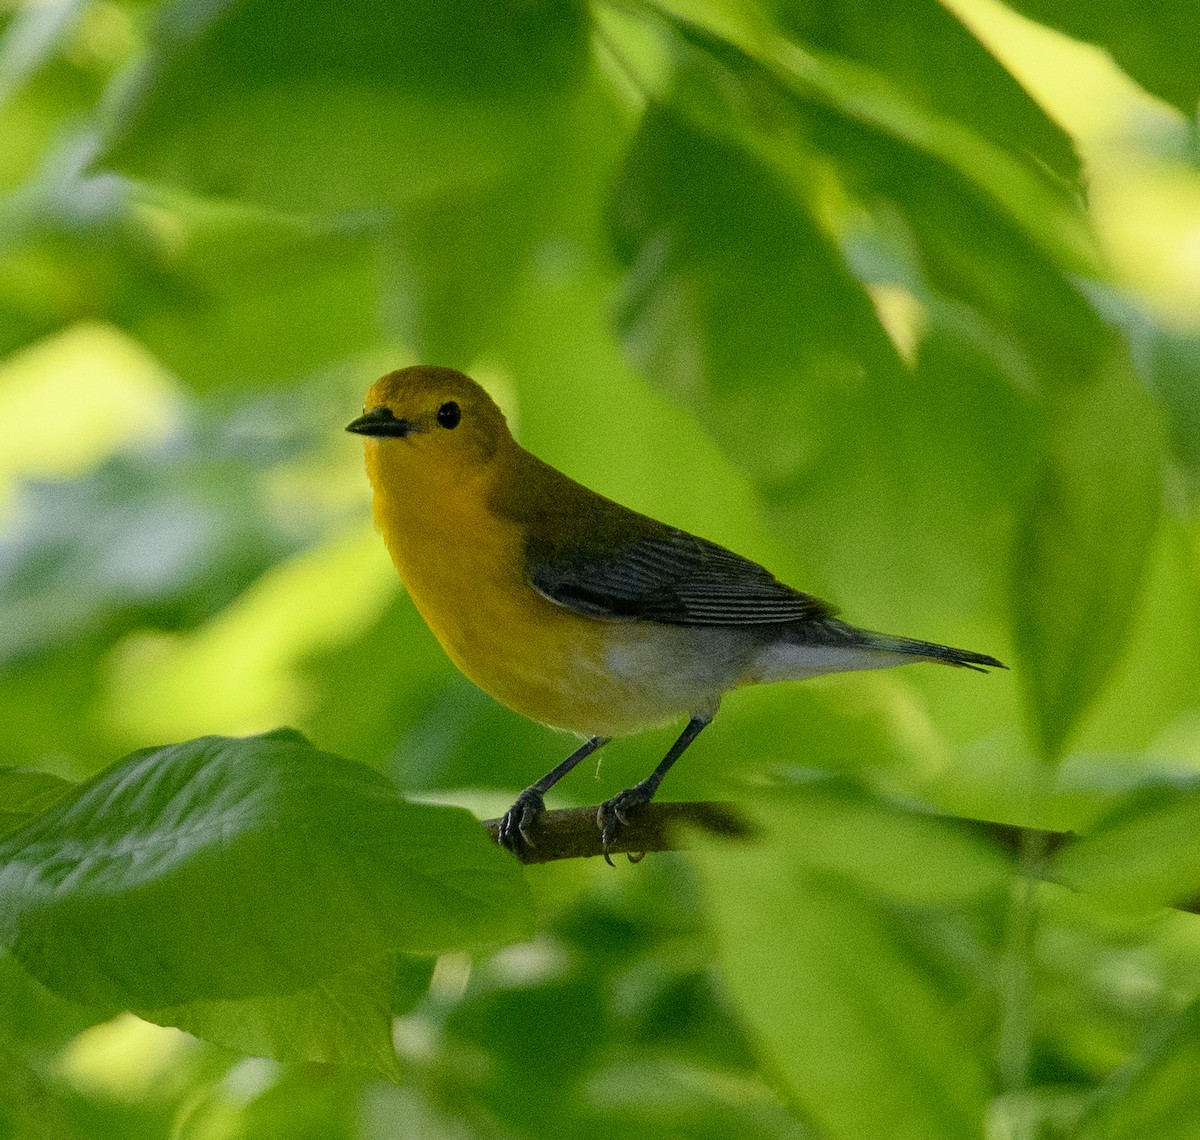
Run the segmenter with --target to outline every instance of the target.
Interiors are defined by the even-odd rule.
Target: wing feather
[[[614,550],[578,549],[530,559],[528,577],[535,589],[552,601],[591,616],[613,620],[632,619],[679,625],[754,625],[817,621],[832,617],[835,611],[826,602],[785,585],[761,566],[722,547],[679,530],[664,528],[663,534],[635,539]]]

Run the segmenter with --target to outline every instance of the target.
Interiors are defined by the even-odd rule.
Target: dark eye
[[[461,419],[461,409],[456,402],[451,401],[442,405],[439,409],[436,416],[438,422],[443,428],[452,429],[457,426]]]

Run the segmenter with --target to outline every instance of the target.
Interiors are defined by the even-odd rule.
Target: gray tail
[[[906,654],[920,660],[932,661],[985,672],[990,668],[1008,669],[1001,661],[991,656],[919,640],[873,633],[867,633],[870,644],[884,650]]]

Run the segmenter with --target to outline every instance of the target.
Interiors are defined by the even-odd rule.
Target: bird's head
[[[422,365],[405,368],[385,375],[367,391],[363,414],[346,426],[346,430],[367,437],[375,446],[368,446],[368,460],[382,463],[386,452],[393,463],[405,467],[421,466],[457,472],[485,466],[498,450],[512,439],[503,414],[484,389],[464,374],[449,368]]]

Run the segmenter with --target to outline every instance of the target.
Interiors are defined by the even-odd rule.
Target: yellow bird
[[[836,619],[832,606],[777,580],[768,570],[724,548],[621,506],[574,481],[516,444],[494,400],[468,376],[448,368],[418,365],[387,374],[368,390],[363,414],[345,429],[364,436],[367,471],[374,490],[374,518],[413,602],[456,666],[482,690],[535,721],[581,735],[586,741],[548,774],[522,791],[502,822],[501,841],[515,852],[527,843],[547,790],[609,739],[689,716],[687,726],[649,777],[601,805],[597,816],[605,853],[631,809],[652,799],[667,771],[715,715],[724,694],[740,686],[926,661],[975,668],[1004,666],[991,656],[863,630]]]

